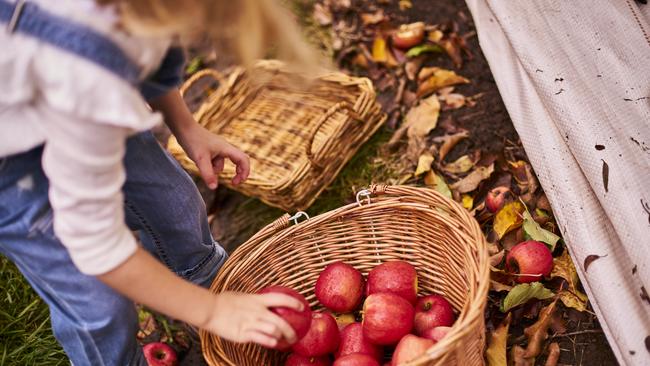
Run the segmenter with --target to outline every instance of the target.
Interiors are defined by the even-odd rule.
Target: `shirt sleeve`
[[[47,113],[47,122],[42,124],[43,132],[47,136],[42,161],[42,166],[50,182],[49,196],[54,215],[54,232],[68,250],[73,262],[81,272],[90,275],[97,275],[105,273],[117,267],[133,254],[138,247],[135,239],[125,223],[124,216],[122,187],[125,180],[125,172],[123,161],[126,139],[132,131],[127,128],[96,123],[50,109]]]
[[[178,87],[183,82],[183,72],[185,61],[185,57],[184,50],[179,47],[171,47],[164,57],[158,70],[141,84],[140,91],[145,100],[152,100],[167,93],[170,89]]]

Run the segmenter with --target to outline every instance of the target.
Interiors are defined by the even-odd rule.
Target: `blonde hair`
[[[276,57],[301,71],[311,72],[324,65],[324,61],[304,40],[293,15],[274,0],[100,0],[96,0],[102,4],[114,4],[118,6],[123,24],[128,30],[136,34],[158,36],[178,36],[186,42],[207,35],[216,45],[220,52],[233,52],[241,63],[249,65],[255,60],[264,58],[270,50],[274,51]]]

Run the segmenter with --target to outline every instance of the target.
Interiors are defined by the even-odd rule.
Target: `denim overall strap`
[[[139,82],[141,70],[116,44],[91,28],[80,24],[74,23],[61,17],[51,14],[39,8],[37,4],[20,0],[15,3],[11,3],[4,0],[0,0],[0,23],[6,23],[8,32],[17,32],[34,37],[42,41],[77,55],[102,67],[135,85]]]

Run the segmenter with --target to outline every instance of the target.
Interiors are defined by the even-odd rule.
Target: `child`
[[[49,307],[54,333],[74,365],[132,365],[145,364],[135,337],[137,323],[133,300],[235,342],[254,342],[271,347],[281,338],[296,340],[292,328],[267,308],[273,306],[302,307],[295,299],[278,294],[255,295],[229,292],[216,295],[206,290],[227,255],[212,239],[203,202],[191,179],[159,146],[149,131],[162,118],[200,169],[203,180],[213,189],[226,158],[238,166],[233,185],[247,179],[250,164],[245,154],[222,139],[207,132],[194,121],[177,90],[182,68],[182,50],[172,46],[174,40],[205,34],[237,51],[244,62],[259,57],[268,41],[276,39],[280,55],[307,66],[313,60],[287,15],[267,0],[195,0],[187,1],[163,0],[32,0],[28,1],[0,0],[0,41],[0,203],[0,252],[12,260]],[[138,246],[130,231],[138,230],[143,247]]]

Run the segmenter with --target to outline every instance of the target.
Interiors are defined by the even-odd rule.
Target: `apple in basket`
[[[392,293],[377,293],[369,295],[364,304],[363,311],[363,319],[362,323],[363,335],[371,342],[378,345],[394,345],[405,335],[412,331],[415,311],[413,307],[408,301],[401,297]]]
[[[268,293],[280,293],[291,296],[299,300],[303,305],[303,310],[299,311],[285,307],[275,307],[271,308],[271,311],[283,318],[294,330],[299,341],[309,330],[312,319],[310,305],[302,295],[293,289],[283,286],[268,286],[257,292],[261,294]],[[281,339],[278,343],[275,348],[279,350],[288,350],[291,345],[285,339]]]
[[[293,351],[298,354],[311,357],[322,356],[335,352],[339,345],[339,333],[338,326],[333,316],[328,313],[313,312],[310,328],[307,333],[297,342],[293,346]]]
[[[551,273],[553,266],[553,260],[552,253],[546,245],[537,241],[529,240],[515,245],[509,252],[506,257],[506,270],[511,273],[520,274],[515,280],[520,283],[526,283],[540,281],[542,277],[547,276]]]
[[[415,308],[414,328],[416,335],[423,336],[425,331],[440,326],[449,326],[453,325],[455,318],[452,305],[442,296],[434,294],[422,297],[417,302]]]
[[[423,354],[436,343],[435,341],[409,334],[402,338],[396,347],[393,356],[391,366],[397,366],[408,362],[414,360]]]
[[[175,353],[174,349],[167,344],[162,342],[155,342],[146,344],[143,348],[143,353],[147,362],[149,366],[175,366],[178,364],[176,352]]]
[[[371,270],[368,275],[368,286],[367,291],[368,295],[384,292],[389,292],[400,296],[405,299],[413,305],[416,304],[418,287],[416,270],[412,265],[404,261],[390,261],[379,265]]]
[[[422,337],[425,338],[438,342],[442,339],[450,332],[452,328],[447,326],[439,326],[426,330],[422,335]]]
[[[356,318],[354,314],[352,313],[346,313],[342,314],[332,313],[331,315],[334,317],[337,323],[339,330],[340,331],[341,331],[349,325],[354,323],[356,322]]]
[[[333,366],[381,366],[379,362],[372,357],[367,355],[358,353],[354,353],[338,358],[334,361]]]
[[[349,325],[340,332],[340,344],[337,353],[334,355],[338,358],[351,354],[357,353],[364,354],[371,356],[379,362],[383,356],[383,351],[382,347],[372,344],[363,334],[362,323],[354,323]]]
[[[332,362],[330,360],[328,356],[322,357],[311,357],[303,356],[296,354],[290,354],[285,362],[285,366],[331,366]]]
[[[351,265],[340,262],[336,262],[329,265],[322,271],[317,280],[315,288],[315,294],[320,303],[332,311],[343,313],[347,313],[356,309],[360,304],[362,299],[364,286],[364,280],[362,274]]]

